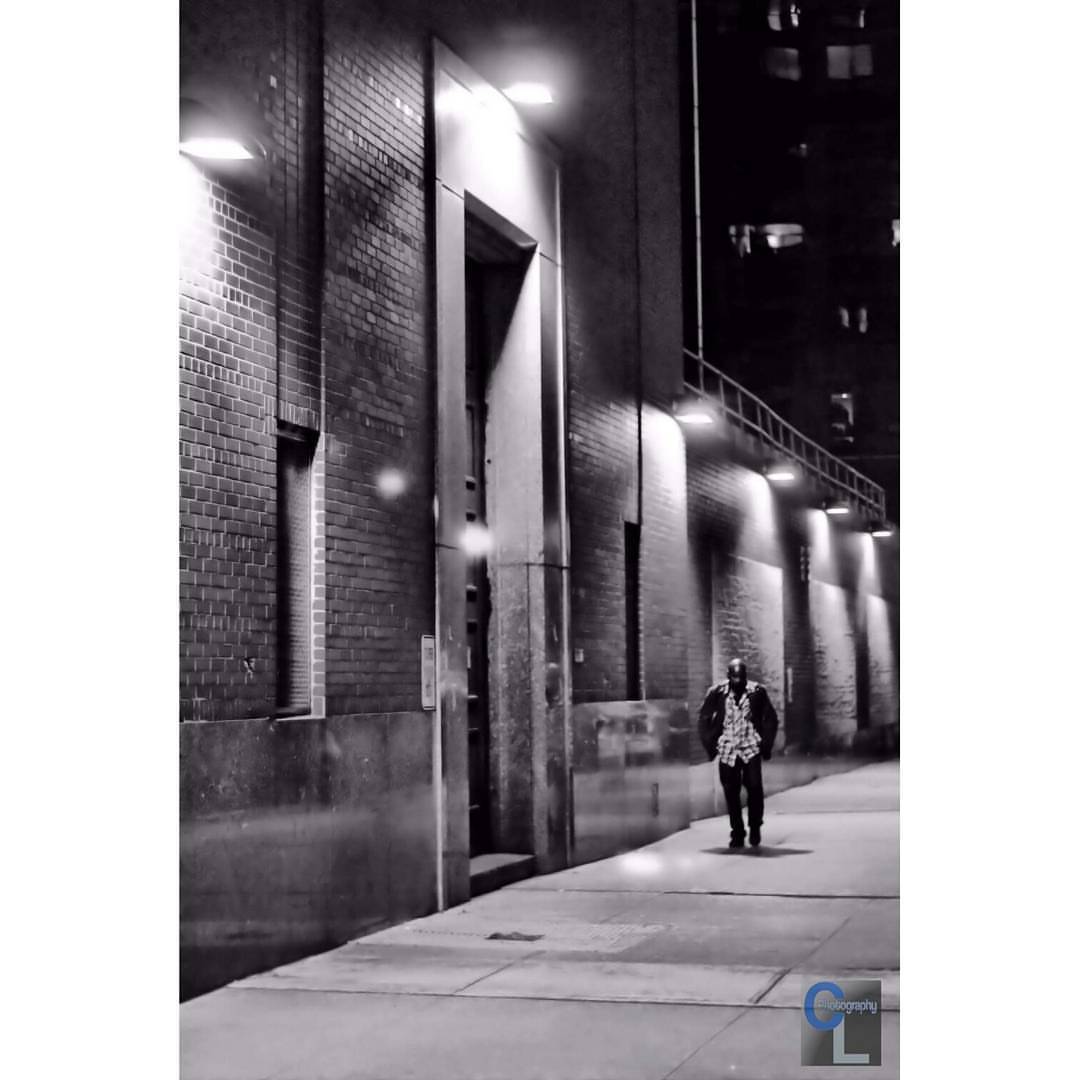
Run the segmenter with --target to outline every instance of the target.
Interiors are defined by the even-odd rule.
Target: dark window
[[[768,77],[791,81],[799,81],[802,74],[798,49],[770,47],[765,49],[762,54],[762,64],[764,72]]]
[[[625,522],[625,552],[626,640],[627,700],[638,700],[642,698],[640,649],[641,641],[640,612],[640,524]]]
[[[850,448],[854,442],[854,401],[851,393],[844,392],[831,394],[830,401],[830,432],[833,445],[836,449]]]
[[[827,66],[829,78],[843,80],[873,76],[873,57],[872,46],[868,44],[858,44],[856,45],[827,45]]]
[[[279,428],[277,463],[277,709],[278,715],[301,715],[310,711],[311,699],[311,577],[312,573],[311,492],[311,470],[315,440],[307,431],[291,428]]]

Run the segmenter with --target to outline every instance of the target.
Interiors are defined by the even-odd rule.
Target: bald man
[[[736,658],[729,663],[726,680],[710,688],[699,712],[699,734],[709,759],[719,758],[719,773],[731,824],[730,848],[744,848],[746,836],[741,807],[741,792],[744,784],[747,790],[750,844],[755,847],[760,844],[764,805],[762,760],[769,760],[778,729],[778,718],[763,686],[748,680],[745,661]]]

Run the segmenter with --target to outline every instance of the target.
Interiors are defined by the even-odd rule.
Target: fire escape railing
[[[884,521],[886,517],[885,493],[882,487],[868,479],[847,463],[805,436],[757,397],[696,353],[683,349],[684,383],[688,390],[711,401],[729,423],[761,441],[773,453],[792,462],[834,496],[850,504],[851,509],[870,521]]]

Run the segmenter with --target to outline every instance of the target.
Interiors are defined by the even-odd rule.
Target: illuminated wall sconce
[[[767,246],[774,252],[784,248],[794,247],[802,244],[804,240],[804,229],[802,225],[793,223],[771,223],[761,227],[762,231],[765,236]]]
[[[180,98],[179,150],[186,155],[204,160],[222,162],[240,162],[265,159],[266,150],[257,139],[233,128],[219,115],[201,103],[191,98]]]
[[[461,535],[461,547],[468,558],[481,558],[493,551],[494,543],[490,530],[485,526],[476,522],[468,522]]]
[[[677,399],[673,404],[673,415],[680,424],[690,427],[701,427],[717,425],[719,418],[716,409],[709,401],[692,394],[687,394]]]
[[[837,499],[830,499],[825,502],[822,507],[826,514],[833,516],[843,516],[850,514],[850,507],[842,501]]]
[[[774,461],[765,466],[763,472],[766,479],[775,484],[787,484],[794,483],[798,478],[798,474],[793,465],[783,461]]]
[[[873,538],[887,538],[894,535],[894,528],[886,521],[878,521],[870,524],[867,530]]]
[[[517,82],[503,89],[503,93],[510,100],[517,104],[526,105],[548,105],[554,103],[554,98],[549,87],[543,83],[533,82]]]

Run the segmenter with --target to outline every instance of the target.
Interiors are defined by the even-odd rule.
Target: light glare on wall
[[[550,90],[545,84],[533,82],[517,82],[505,88],[503,92],[508,99],[518,104],[527,105],[541,105],[552,104],[554,100]]]

